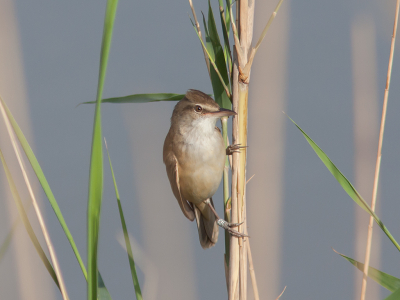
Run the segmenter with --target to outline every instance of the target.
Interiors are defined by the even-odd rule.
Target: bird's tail
[[[209,200],[214,208],[213,202],[211,197],[210,199],[205,201],[199,205],[194,205],[194,209],[199,236],[200,243],[203,249],[206,249],[214,246],[218,239],[219,229],[217,222],[217,218],[207,203]]]

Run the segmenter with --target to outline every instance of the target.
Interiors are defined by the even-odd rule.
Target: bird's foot
[[[229,145],[226,150],[226,155],[231,155],[235,152],[240,152],[240,149],[247,148],[247,146],[241,146],[241,144],[236,144],[232,145]]]
[[[236,227],[242,224],[243,224],[243,222],[239,223],[230,223],[222,219],[218,219],[217,222],[218,225],[226,230],[232,235],[236,237],[248,237],[248,235],[241,233],[231,227]]]

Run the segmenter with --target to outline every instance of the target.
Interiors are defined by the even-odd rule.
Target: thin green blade
[[[230,0],[226,0],[225,17],[225,26],[227,33],[228,39],[229,37],[231,24],[230,13],[230,8],[232,4],[232,1]]]
[[[400,252],[400,246],[382,222],[375,213],[356,190],[350,182],[333,163],[330,159],[322,150],[290,117],[289,118],[301,132],[315,152],[328,169],[347,193],[356,203],[373,217],[378,225],[384,232]]]
[[[143,103],[163,101],[178,101],[182,99],[185,95],[185,94],[163,93],[149,93],[147,94],[135,94],[122,97],[117,97],[102,99],[102,103]],[[91,101],[89,102],[85,102],[81,104],[93,104],[97,102],[95,101]]]
[[[72,248],[83,273],[86,279],[87,275],[87,272],[71,233],[67,225],[59,207],[46,178],[31,148],[19,126],[15,120],[11,112],[1,97],[0,96],[0,101],[2,106],[3,106],[15,133],[35,173],[55,213]]]
[[[93,131],[91,159],[90,166],[88,204],[88,218],[87,222],[88,232],[87,240],[88,246],[88,289],[87,300],[97,300],[98,274],[98,268],[97,264],[98,256],[98,245],[101,207],[103,188],[103,162],[102,143],[101,120],[101,102],[110,48],[114,23],[118,2],[118,0],[108,0],[106,10],[104,23],[103,34],[101,49],[99,75],[97,94],[97,101],[95,111]]]
[[[106,143],[106,146],[109,162],[113,180],[116,196],[119,211],[121,222],[122,227],[124,235],[125,241],[131,273],[132,278],[135,291],[136,297],[137,300],[141,300],[143,299],[139,282],[136,271],[136,268],[131,247],[131,245],[127,228],[121,203],[117,185],[113,169],[109,152]]]
[[[220,73],[225,84],[231,92],[229,78],[223,49],[221,45],[219,36],[217,30],[213,12],[209,0],[208,25],[208,32],[212,47],[213,47],[214,57],[215,63],[219,72]],[[211,79],[215,100],[220,106],[227,109],[231,109],[231,102],[225,91],[224,87],[218,75],[214,69],[210,69]]]
[[[0,151],[0,159],[2,162],[11,191],[21,218],[28,234],[38,254],[45,266],[47,270],[59,289],[60,289],[59,283],[57,277],[53,268],[51,264],[41,246],[36,236],[28,218],[19,195],[18,191],[11,174],[5,160],[1,150]]]
[[[223,10],[223,0],[219,0],[220,12],[220,17],[221,25],[223,33],[224,41],[224,52],[225,62],[228,66],[230,74],[231,73],[232,67],[232,57],[230,47],[229,37],[230,21],[230,17],[229,13],[225,13],[224,14],[225,10]]]
[[[368,277],[369,277],[385,288],[392,292],[394,292],[398,289],[400,288],[400,279],[376,269],[372,267],[368,267]],[[364,271],[364,264],[353,259],[338,252],[334,250],[335,252],[344,258],[356,267],[362,272]]]
[[[204,14],[202,12],[203,22],[205,34],[206,47],[208,52],[210,56],[209,59],[215,61],[215,55],[211,40],[209,34],[208,27],[205,18]]]

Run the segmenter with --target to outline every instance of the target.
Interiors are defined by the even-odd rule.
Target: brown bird
[[[245,236],[230,227],[239,225],[229,223],[219,218],[213,206],[212,197],[220,185],[224,168],[226,151],[223,139],[220,131],[216,126],[216,121],[220,118],[235,115],[233,111],[221,108],[211,97],[197,90],[189,90],[181,101],[175,106],[171,119],[171,126],[164,143],[163,152],[163,158],[172,190],[184,215],[191,221],[196,219],[201,247],[205,249],[214,246],[218,239],[218,225],[226,229],[236,236]]]

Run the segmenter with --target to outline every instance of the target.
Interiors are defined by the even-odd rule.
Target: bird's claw
[[[228,226],[232,228],[233,227],[237,227],[244,223],[244,220],[243,222],[237,223],[228,223],[227,221]]]
[[[247,148],[247,146],[241,146],[241,144],[236,144],[232,145],[229,145],[226,150],[226,155],[231,155],[235,152],[240,152],[240,149]]]
[[[218,225],[226,230],[232,235],[236,237],[248,237],[248,235],[241,233],[231,227],[236,227],[242,224],[243,224],[243,222],[239,223],[229,223],[226,221],[222,219],[218,219],[217,222]]]

